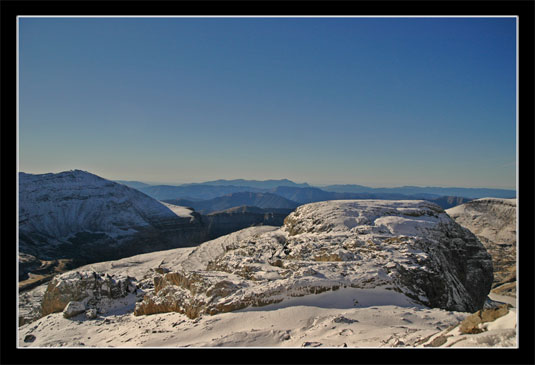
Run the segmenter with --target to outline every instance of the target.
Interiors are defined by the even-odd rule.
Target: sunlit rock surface
[[[252,306],[259,306],[279,302],[289,298],[348,287],[365,289],[382,288],[401,293],[415,302],[426,306],[473,313],[482,307],[492,284],[492,262],[489,254],[473,234],[456,223],[437,205],[424,201],[351,200],[313,203],[299,207],[286,218],[282,228],[266,227],[251,228],[207,242],[192,250],[186,258],[178,264],[166,267],[166,271],[154,276],[154,287],[136,307],[134,313],[138,315],[176,311],[194,318],[202,314],[215,314]]]

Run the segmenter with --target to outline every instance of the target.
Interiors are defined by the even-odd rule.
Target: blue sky
[[[284,178],[314,184],[350,183],[374,186],[399,186],[403,185],[516,188],[516,18],[20,18],[19,29],[19,170],[38,174],[79,168],[110,179],[179,183],[225,178],[266,179]]]

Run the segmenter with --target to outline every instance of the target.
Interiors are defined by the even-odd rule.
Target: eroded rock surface
[[[173,311],[184,313],[192,319],[202,314],[213,314],[277,302],[289,297],[306,295],[344,287],[367,288],[385,288],[403,293],[416,302],[427,306],[472,313],[482,307],[492,284],[492,262],[490,256],[474,234],[458,225],[437,205],[423,201],[351,200],[313,203],[299,207],[287,217],[283,228],[261,227],[247,229],[203,244],[195,249],[177,267],[169,267],[169,272],[154,275],[154,290],[146,295],[141,303],[137,303],[134,314],[139,315]]]
[[[516,296],[516,224],[517,220],[516,215],[516,199],[483,198],[472,201],[447,210],[446,212],[459,224],[474,233],[492,256],[494,269],[493,291],[502,295]]]
[[[48,285],[44,295],[41,307],[41,315],[46,316],[47,314],[64,311],[69,303],[71,303],[72,309],[67,311],[66,317],[70,317],[74,315],[82,312],[89,308],[104,310],[111,300],[123,298],[132,293],[137,289],[133,278],[126,276],[111,276],[107,274],[100,274],[93,271],[71,271],[55,277]]]

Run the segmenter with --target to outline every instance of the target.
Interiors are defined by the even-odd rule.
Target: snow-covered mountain
[[[467,203],[451,208],[446,211],[457,223],[473,232],[479,239],[493,258],[494,270],[494,279],[493,286],[499,293],[516,296],[516,261],[517,252],[516,248],[517,242],[516,237],[517,215],[516,199],[483,198],[471,201]]]
[[[330,347],[429,346],[452,345],[463,339],[478,346],[515,346],[516,316],[510,314],[504,323],[487,327],[500,327],[502,331],[499,338],[490,333],[469,334],[460,331],[452,342],[447,334],[437,339],[437,331],[449,331],[472,312],[483,307],[492,281],[491,257],[473,234],[458,225],[439,206],[423,201],[378,201],[362,200],[321,202],[302,206],[289,215],[281,228],[265,226],[248,228],[194,247],[149,253],[115,261],[91,264],[56,277],[46,288],[42,286],[27,293],[21,303],[26,310],[40,297],[45,317],[19,327],[20,346],[127,346],[251,346]],[[501,316],[508,311],[500,309]]]
[[[136,190],[80,170],[74,170],[53,174],[19,174],[19,251],[44,259],[70,258],[84,262],[100,261],[129,256],[134,254],[192,245],[201,242],[203,235],[197,214],[188,209],[166,205]]]

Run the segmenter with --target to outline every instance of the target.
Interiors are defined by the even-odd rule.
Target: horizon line
[[[41,173],[27,172],[20,170],[17,172],[22,173],[35,175],[52,174],[57,174],[72,171],[81,171],[89,173],[111,181],[138,182],[155,186],[159,185],[174,186],[202,184],[215,181],[228,181],[239,180],[255,182],[277,181],[286,180],[292,183],[301,185],[306,184],[310,187],[316,187],[318,188],[337,185],[356,185],[368,188],[379,189],[383,188],[387,189],[396,188],[405,188],[409,187],[422,188],[465,189],[480,189],[503,190],[517,191],[516,186],[515,188],[507,187],[495,187],[473,186],[469,187],[463,186],[418,185],[400,185],[378,186],[375,184],[368,185],[360,183],[349,182],[337,183],[310,183],[306,181],[301,182],[297,182],[289,178],[270,178],[261,180],[244,178],[243,177],[228,179],[230,178],[222,178],[188,182],[164,181],[152,181],[141,179],[108,178],[95,173],[80,169],[71,169],[57,172],[49,172]]]

